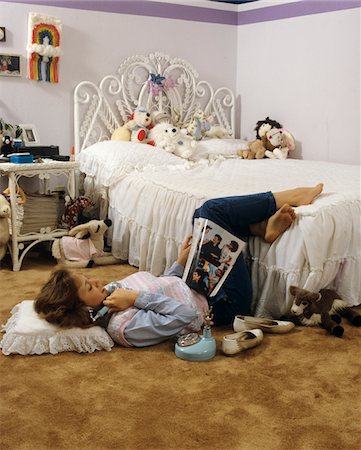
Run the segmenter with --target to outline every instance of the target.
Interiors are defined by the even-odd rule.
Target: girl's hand
[[[187,237],[186,238],[183,243],[180,253],[177,260],[177,263],[182,265],[185,266],[190,250],[191,246],[191,241],[192,237],[191,235]]]
[[[130,290],[121,288],[118,288],[109,296],[102,303],[110,308],[109,313],[111,313],[125,310],[134,305],[135,301],[139,294],[139,291]]]

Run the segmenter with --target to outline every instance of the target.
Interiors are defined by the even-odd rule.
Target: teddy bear
[[[266,146],[265,156],[272,159],[286,159],[289,152],[295,149],[295,141],[291,133],[283,128],[273,128],[266,132],[265,136],[264,143],[266,141],[265,148]]]
[[[176,155],[186,159],[189,159],[193,154],[194,149],[197,143],[193,139],[188,136],[183,134],[180,129],[169,122],[162,122],[154,126],[150,132],[150,138],[156,146]]]
[[[248,142],[248,149],[244,150],[238,150],[237,154],[243,159],[249,159],[247,160],[258,159],[263,159],[265,155],[266,150],[264,146],[262,141],[257,139],[257,140],[252,141]]]
[[[10,237],[9,232],[9,224],[10,210],[10,206],[8,202],[4,196],[0,194],[0,262],[4,257],[6,253],[7,245]]]
[[[254,130],[256,131],[256,140],[248,141],[248,149],[238,151],[237,155],[244,159],[260,159],[264,158],[267,150],[271,151],[275,148],[268,142],[266,134],[269,131],[274,128],[282,128],[282,125],[278,122],[272,119],[267,116],[264,120],[258,121]]]
[[[291,309],[292,314],[296,316],[301,324],[308,326],[317,325],[321,325],[332,334],[338,337],[343,336],[344,329],[341,325],[341,317],[345,317],[355,326],[361,326],[361,315],[354,309],[349,307],[346,302],[342,300],[339,294],[335,291],[331,289],[322,289],[318,292],[313,292],[294,286],[290,286],[289,292],[293,297],[293,303]]]
[[[69,230],[68,236],[64,236],[58,239],[55,239],[52,245],[52,254],[59,264],[61,264],[72,267],[85,268],[89,268],[95,265],[107,265],[122,262],[116,258],[109,252],[104,252],[104,234],[112,224],[112,220],[106,219],[104,220],[92,220],[86,223],[76,226]]]
[[[130,140],[133,142],[144,143],[149,143],[148,134],[150,129],[153,127],[151,115],[146,109],[142,107],[138,107],[131,116],[129,121],[124,126],[131,132],[131,136]]]

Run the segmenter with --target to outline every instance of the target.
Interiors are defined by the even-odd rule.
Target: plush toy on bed
[[[275,128],[282,128],[282,125],[278,122],[268,117],[265,119],[257,122],[255,129],[256,133],[256,140],[250,141],[248,143],[248,150],[240,150],[238,153],[239,156],[244,159],[261,159],[265,157],[267,151],[273,151],[275,147],[269,142],[267,138],[266,133]]]
[[[152,116],[146,109],[142,107],[138,107],[130,117],[129,121],[125,123],[122,127],[117,128],[113,133],[110,140],[125,141],[129,141],[141,143],[150,143],[148,137],[149,130],[153,127]]]
[[[107,230],[112,224],[111,220],[107,219],[105,220],[92,220],[87,223],[79,225],[71,229],[68,236],[63,236],[62,238],[54,240],[52,247],[52,254],[58,263],[73,267],[89,268],[95,265],[106,265],[122,262],[113,256],[110,252],[104,252],[104,235]]]
[[[196,140],[200,140],[205,137],[214,138],[223,138],[228,137],[228,133],[226,129],[216,125],[212,125],[213,120],[213,116],[209,116],[202,110],[200,109],[195,111],[192,117],[192,121],[186,126],[186,130],[188,135],[192,136],[192,138]]]
[[[286,159],[289,152],[295,149],[295,141],[291,133],[283,128],[274,128],[266,132],[266,140],[267,140],[265,156],[272,159]]]
[[[193,155],[194,149],[197,144],[195,140],[186,135],[182,134],[179,128],[175,126],[169,122],[163,122],[154,126],[150,132],[150,138],[156,146],[161,148],[167,151],[183,158],[188,159]]]
[[[301,324],[310,326],[315,325],[321,325],[332,334],[338,337],[342,336],[344,332],[344,328],[340,325],[341,321],[341,317],[346,317],[354,326],[361,326],[361,314],[346,305],[348,304],[342,300],[336,291],[328,289],[322,289],[318,292],[313,292],[290,285],[290,294],[294,297],[293,304],[290,311],[298,318]]]
[[[0,194],[0,262],[4,257],[6,253],[7,246],[9,239],[9,222],[8,220],[10,216],[10,206],[8,202],[4,196]]]

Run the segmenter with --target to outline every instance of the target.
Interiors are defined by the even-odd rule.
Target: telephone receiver
[[[216,354],[216,342],[211,332],[211,320],[213,316],[210,316],[210,311],[206,312],[205,323],[202,336],[196,333],[190,333],[179,337],[175,346],[175,353],[178,358],[189,361],[207,361],[213,358]]]

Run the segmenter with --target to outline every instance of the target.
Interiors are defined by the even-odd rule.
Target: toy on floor
[[[4,257],[6,253],[7,245],[10,237],[9,232],[9,222],[8,220],[10,216],[10,206],[8,202],[4,196],[0,194],[0,262]]]
[[[163,149],[180,157],[187,159],[191,157],[197,144],[195,140],[188,136],[183,134],[180,129],[169,122],[163,122],[154,126],[154,127],[150,132],[150,139],[155,142],[153,143],[158,147]]]
[[[82,268],[89,268],[95,265],[106,265],[122,262],[113,256],[110,252],[104,252],[104,235],[112,223],[110,219],[104,220],[91,220],[90,222],[76,226],[69,231],[69,235],[54,240],[52,247],[52,254],[59,264],[63,264],[67,266]]]
[[[26,202],[26,195],[23,189],[19,186],[17,186],[16,189],[16,194],[17,204],[21,206],[23,206]],[[7,197],[8,199],[10,196],[10,188],[6,188],[3,192],[3,195]]]
[[[320,325],[337,337],[341,337],[344,333],[344,329],[341,325],[341,317],[345,317],[355,326],[361,326],[361,315],[353,309],[347,306],[347,303],[342,300],[336,291],[328,289],[322,289],[318,292],[313,292],[293,286],[290,286],[290,294],[294,297],[293,304],[290,311],[298,318],[301,324],[308,326]]]

